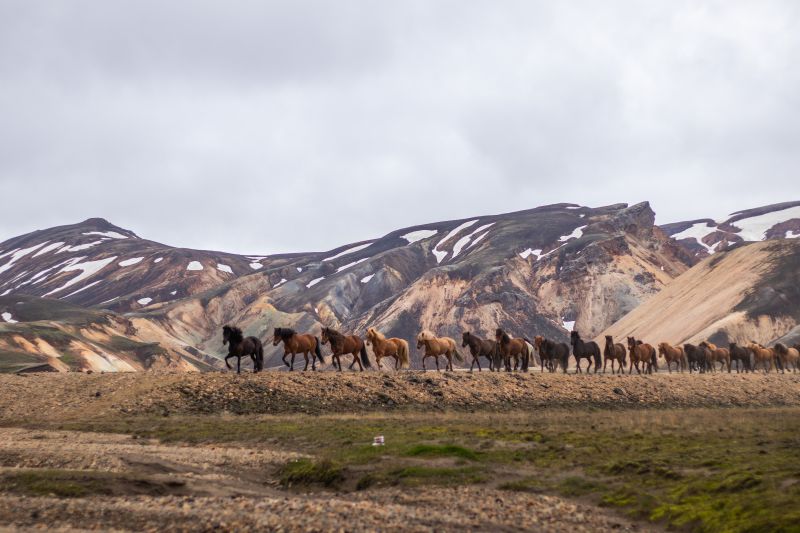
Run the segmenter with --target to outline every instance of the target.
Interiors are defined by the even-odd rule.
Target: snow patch
[[[76,262],[72,262],[60,270],[59,273],[81,270],[80,274],[66,282],[64,285],[45,294],[44,296],[48,296],[57,292],[61,291],[86,279],[92,276],[104,268],[117,259],[117,255],[108,258],[92,261],[88,261],[83,263],[78,262],[84,258],[78,258]]]
[[[477,223],[479,219],[475,219],[461,224],[452,230],[441,240],[437,244],[432,251],[435,256],[437,260],[437,264],[441,263],[441,262],[448,253],[447,251],[441,251],[437,248],[445,243],[452,237],[456,235],[465,229]],[[455,257],[455,254],[452,256]]]
[[[407,240],[410,245],[421,240],[429,238],[438,233],[438,230],[430,230],[425,229],[421,230],[416,230],[400,236],[402,238]]]
[[[7,312],[2,312],[4,313],[0,314],[5,322],[11,324],[18,323],[18,321],[13,319],[11,313]]]
[[[48,242],[46,241],[44,242],[25,249],[17,249],[10,252],[5,253],[2,257],[10,256],[10,260],[5,264],[0,267],[0,273],[1,273],[11,268],[15,262],[32,252],[37,250],[43,246]]]
[[[491,227],[495,223],[490,223],[479,227],[468,235],[459,239],[456,243],[453,248],[453,253],[452,258],[455,258],[470,241],[474,235],[478,233]],[[478,239],[485,237],[488,232],[484,234]]]
[[[296,267],[296,269],[298,272],[302,272],[303,268],[302,270],[302,267]]]
[[[258,270],[262,268],[264,266],[260,263],[256,262],[253,262],[248,265],[254,270]]]
[[[525,259],[532,255],[536,256],[535,257],[536,262],[537,261],[542,257],[543,257],[542,253],[542,249],[533,249],[529,248],[524,251],[518,254],[524,259]]]
[[[743,219],[730,224],[742,230],[737,234],[746,241],[760,241],[766,239],[765,232],[779,223],[794,219],[800,219],[800,206],[785,209]]]
[[[143,257],[137,257],[118,262],[119,266],[124,267],[131,266],[139,263],[145,258]]]
[[[565,242],[573,238],[581,238],[583,234],[583,229],[587,227],[587,225],[585,225],[575,229],[571,234],[559,237],[559,242]]]
[[[37,252],[33,257],[37,257],[43,254],[47,253],[56,249],[64,245],[66,243],[62,242],[56,242],[46,246]]]
[[[175,295],[177,294],[177,290],[174,290],[169,293],[174,296]]]
[[[65,296],[61,297],[63,299],[69,298],[70,297],[81,292],[102,282],[104,280],[98,280],[96,281],[91,283]]]
[[[330,261],[336,259],[345,255],[351,254],[364,249],[370,246],[373,243],[371,242],[365,244],[359,245],[345,250],[333,256],[329,257],[323,259],[323,261]]]
[[[231,274],[233,274],[233,269],[229,266],[224,264],[218,263],[217,265],[217,269],[224,272]]]
[[[340,267],[336,270],[337,273],[342,271],[353,266],[368,260],[371,257],[367,257],[347,264]]]
[[[154,263],[158,263],[162,261],[163,259],[163,257],[159,257],[154,260]]]
[[[710,254],[714,254],[714,248],[705,244],[702,239],[706,236],[719,230],[717,227],[711,227],[704,223],[700,222],[695,224],[683,231],[676,234],[672,235],[672,239],[679,240],[693,238],[697,241],[697,243],[706,248],[707,252]]]
[[[198,261],[191,261],[188,265],[186,270],[193,271],[200,271],[204,269],[203,265]]]
[[[92,242],[79,245],[75,245],[71,246],[69,245],[64,247],[60,249],[56,252],[58,254],[68,252],[75,252],[85,250],[90,248],[96,245],[105,242],[102,240]]]
[[[306,285],[307,288],[309,288],[317,284],[324,279],[325,279],[324,275],[323,277],[316,278],[311,281],[307,284]]]
[[[144,306],[148,305],[151,301],[152,303],[152,298],[146,297],[144,298],[138,299],[137,302],[138,303]]]
[[[274,285],[273,288],[276,288],[285,283],[288,281],[286,278],[281,278],[279,282]]]
[[[81,234],[86,235],[98,235],[114,239],[127,239],[128,237],[117,232],[111,231],[106,232],[94,231],[89,232],[85,232]]]
[[[369,282],[374,276],[376,274],[371,274],[367,276],[366,276],[360,280],[360,282],[365,284]]]
[[[800,238],[800,232],[796,232],[792,230],[786,231],[785,238],[789,239],[790,238]]]
[[[563,319],[562,320],[562,324],[565,329],[570,332],[574,330],[575,321],[567,321]]]

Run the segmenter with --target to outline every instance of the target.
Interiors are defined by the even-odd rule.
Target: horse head
[[[462,347],[467,347],[470,343],[471,335],[469,331],[466,331],[462,333]]]
[[[323,327],[321,331],[320,341],[323,345],[328,343],[330,339],[329,334],[330,328],[324,327]]]
[[[274,345],[272,346],[277,346],[283,339],[283,328],[275,328],[274,331],[272,344]]]

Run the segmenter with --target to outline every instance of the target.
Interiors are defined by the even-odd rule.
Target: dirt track
[[[800,406],[800,374],[657,374],[653,376],[567,375],[562,374],[448,373],[410,371],[397,373],[306,373],[266,372],[256,375],[223,373],[187,374],[128,373],[124,374],[58,374],[0,375],[0,421],[66,420],[78,417],[126,414],[284,413],[289,412],[317,413],[379,411],[400,409],[501,410],[589,406],[606,408],[657,407]]]

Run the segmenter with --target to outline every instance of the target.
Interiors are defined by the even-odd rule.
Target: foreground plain
[[[493,530],[538,529],[554,531],[683,529],[701,531],[798,531],[800,488],[800,379],[796,376],[733,375],[632,377],[434,373],[409,372],[400,374],[345,374],[179,375],[137,374],[0,376],[0,523],[21,528],[43,525],[65,528],[144,529],[248,528],[329,529]],[[370,445],[375,435],[385,435],[383,448]]]

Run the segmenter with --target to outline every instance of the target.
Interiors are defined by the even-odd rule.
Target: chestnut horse
[[[457,350],[457,346],[455,340],[449,337],[436,337],[430,330],[424,330],[417,335],[417,350],[424,348],[425,351],[422,357],[422,363],[423,371],[426,371],[425,360],[429,357],[433,357],[435,361],[437,371],[439,371],[438,356],[444,356],[447,360],[446,370],[454,371],[452,361],[453,357],[460,362],[464,361],[463,357]]]
[[[676,363],[676,370],[682,373],[685,369],[687,365],[686,356],[682,346],[673,347],[673,346],[666,342],[662,342],[658,344],[658,354],[665,359],[670,374],[671,372],[671,364]]]
[[[752,341],[747,347],[753,354],[754,362],[753,367],[754,371],[761,365],[765,373],[770,372],[775,362],[775,354],[773,350],[765,347]]]
[[[598,373],[601,360],[601,354],[599,346],[595,341],[583,341],[577,331],[572,331],[570,338],[574,356],[576,361],[576,373],[581,373],[580,363],[581,359],[585,358],[589,360],[586,370],[588,374],[594,361],[594,372]]]
[[[751,364],[751,353],[748,348],[740,346],[737,343],[733,342],[729,344],[729,351],[731,359],[731,364],[736,361],[737,365],[737,373],[744,371],[752,371]]]
[[[377,367],[381,369],[381,359],[384,357],[395,357],[395,370],[409,367],[409,346],[407,341],[397,338],[387,338],[381,333],[372,327],[367,330],[367,343],[372,345],[376,360]]]
[[[498,354],[503,359],[507,372],[512,372],[511,361],[512,357],[514,361],[513,371],[520,369],[524,372],[528,371],[532,348],[531,342],[524,338],[512,338],[501,328],[497,328],[495,338],[498,348]],[[494,365],[498,367],[497,360]]]
[[[638,375],[643,372],[652,374],[657,365],[656,350],[649,344],[638,341],[633,337],[627,337],[630,362],[629,373],[630,375],[635,364]],[[642,363],[642,370],[640,372],[639,363]]]
[[[604,356],[603,373],[605,373],[607,363],[611,361],[613,375],[615,373],[614,366],[615,360],[618,364],[618,373],[623,373],[626,362],[626,350],[624,345],[620,343],[614,343],[612,335],[606,335],[605,338]]]
[[[781,372],[784,373],[787,369],[791,369],[793,373],[800,370],[800,353],[797,348],[791,347],[787,348],[783,343],[777,343],[774,347],[775,353],[781,364]]]
[[[706,348],[710,351],[711,356],[709,361],[712,372],[716,372],[716,363],[721,361],[722,365],[719,371],[724,371],[727,362],[728,373],[731,373],[731,364],[730,353],[728,349],[718,347],[714,344],[707,341],[703,341],[699,345]]]
[[[273,338],[273,346],[278,346],[282,341],[284,345],[283,361],[292,372],[296,354],[303,353],[305,360],[305,366],[303,371],[307,371],[309,360],[309,352],[311,356],[312,370],[316,370],[316,365],[315,356],[323,365],[325,361],[321,353],[320,342],[318,338],[310,334],[299,334],[290,328],[275,328]],[[292,357],[290,365],[286,358],[290,353]]]
[[[329,343],[332,351],[332,360],[335,367],[338,367],[338,371],[342,371],[342,368],[340,359],[341,355],[350,354],[354,357],[348,368],[352,370],[354,365],[358,362],[359,370],[363,371],[365,367],[369,368],[370,364],[365,344],[359,336],[355,335],[345,336],[333,328],[323,327],[321,334],[321,343],[324,345]]]
[[[253,373],[263,370],[263,346],[260,339],[251,336],[244,339],[242,331],[237,327],[225,325],[223,328],[223,345],[228,344],[229,348],[228,354],[225,358],[225,363],[227,368],[233,370],[227,360],[232,357],[237,357],[237,374],[240,373],[240,365],[242,357],[249,355],[253,362]]]
[[[462,347],[468,347],[473,359],[470,368],[471,373],[476,362],[480,372],[481,368],[479,357],[484,356],[489,360],[489,367],[490,371],[494,371],[494,356],[497,349],[497,345],[495,341],[480,338],[467,331],[462,333]]]

